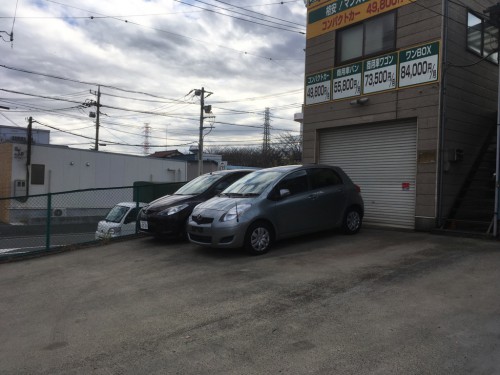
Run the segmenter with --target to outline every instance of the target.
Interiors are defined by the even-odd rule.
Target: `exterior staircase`
[[[448,218],[445,222],[443,229],[450,231],[488,234],[492,232],[492,222],[494,216],[495,194],[496,147],[496,127],[494,127],[491,132],[469,174],[452,209]]]

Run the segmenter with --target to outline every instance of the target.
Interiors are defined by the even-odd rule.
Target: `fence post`
[[[45,249],[50,251],[50,247],[51,227],[51,219],[52,215],[51,204],[52,193],[48,193],[47,198],[47,218],[46,223],[47,221],[46,234]]]

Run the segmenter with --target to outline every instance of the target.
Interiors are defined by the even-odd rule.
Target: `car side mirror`
[[[290,195],[291,195],[290,190],[288,189],[273,189],[271,193],[268,195],[268,199],[275,201],[278,201]]]
[[[291,193],[289,189],[281,189],[280,188],[279,193],[280,198],[284,198],[290,195],[291,195]]]

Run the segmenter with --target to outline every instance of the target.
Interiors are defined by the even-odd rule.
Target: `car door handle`
[[[320,191],[313,193],[308,196],[308,198],[314,200],[318,199],[320,195],[324,195],[325,194],[324,191]]]

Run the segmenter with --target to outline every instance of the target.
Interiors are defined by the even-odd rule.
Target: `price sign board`
[[[321,35],[326,33],[364,20],[415,2],[417,0],[322,0],[309,0],[307,3],[308,7],[307,26],[307,39]]]
[[[379,92],[394,89],[398,86],[396,85],[397,77],[397,53],[390,54],[363,61],[363,93],[366,94]]]
[[[399,52],[399,61],[400,65],[399,70],[399,87],[405,87],[438,81],[439,52],[440,48],[438,41],[409,49],[403,50]]]
[[[316,104],[328,101],[331,99],[331,80],[332,76],[331,71],[324,71],[326,72],[317,73],[306,77],[306,92],[305,105]]]
[[[333,70],[333,100],[346,98],[353,97],[361,95],[362,67],[362,63],[356,63],[348,66],[337,68]]]

